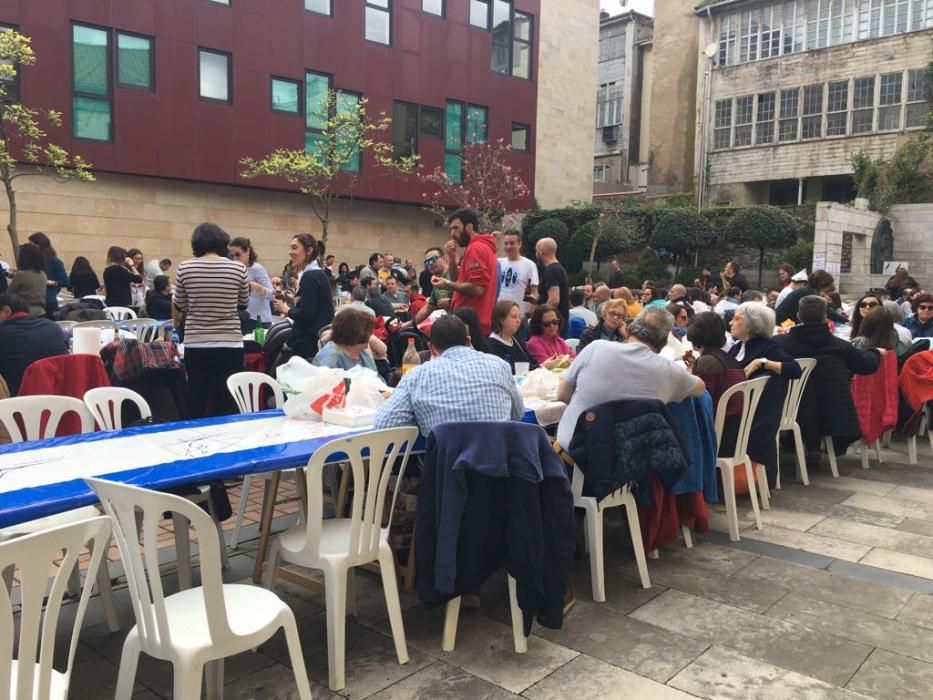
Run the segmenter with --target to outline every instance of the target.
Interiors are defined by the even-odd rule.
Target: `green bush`
[[[794,266],[795,270],[809,270],[812,263],[814,246],[812,242],[799,240],[789,248],[785,256],[785,261]]]
[[[661,209],[657,212],[653,230],[650,237],[650,244],[653,248],[661,249],[671,256],[675,266],[675,275],[684,258],[698,250],[712,244],[716,237],[712,226],[707,218],[695,210],[682,208]]]
[[[796,222],[789,214],[778,208],[770,206],[756,206],[740,210],[731,218],[724,230],[724,237],[728,242],[757,249],[759,256],[758,265],[759,271],[758,286],[761,286],[764,263],[765,251],[769,249],[781,249],[791,247],[798,240],[798,231]]]
[[[671,278],[671,274],[666,264],[650,249],[646,249],[640,257],[635,269],[635,278],[641,282],[648,280],[667,283]]]
[[[701,278],[703,268],[690,265],[681,268],[675,277],[675,282],[683,284],[688,287],[693,286],[694,279]]]
[[[570,238],[570,232],[567,226],[564,222],[557,218],[552,217],[543,220],[537,223],[532,229],[533,240],[536,242],[541,239],[546,237],[553,238],[557,243],[559,249],[567,244]]]

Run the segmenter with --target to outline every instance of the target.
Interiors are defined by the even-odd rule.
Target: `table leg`
[[[263,565],[265,560],[278,490],[281,475],[281,471],[274,471],[264,485],[263,508],[260,523],[260,536],[258,548],[256,554],[256,562],[253,574],[253,580],[257,585],[261,585],[263,574]]]

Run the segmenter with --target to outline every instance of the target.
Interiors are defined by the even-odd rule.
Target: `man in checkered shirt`
[[[378,429],[407,425],[417,425],[423,435],[428,436],[435,427],[444,423],[459,422],[522,420],[524,405],[513,380],[509,364],[498,357],[473,350],[466,325],[457,317],[449,315],[436,320],[431,329],[431,343],[435,357],[429,362],[408,372],[402,379],[392,395],[381,407],[376,415],[374,425]]]

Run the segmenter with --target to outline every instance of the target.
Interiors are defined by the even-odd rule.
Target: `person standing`
[[[238,309],[245,308],[250,298],[245,265],[227,258],[230,241],[228,234],[215,224],[203,223],[195,228],[190,242],[195,258],[181,262],[177,270],[173,301],[175,312],[185,316],[185,367],[188,379],[189,401],[189,417],[198,418],[236,413],[236,408],[226,386],[227,378],[244,368],[244,348]]]
[[[143,252],[137,248],[132,248],[127,251],[127,255],[133,262],[132,270],[140,277],[140,282],[136,283],[131,283],[130,287],[131,291],[131,302],[130,306],[138,311],[145,308],[146,289],[145,284],[145,266]]]
[[[262,265],[257,262],[258,256],[249,238],[240,237],[233,239],[229,247],[232,258],[247,267],[247,279],[250,289],[249,300],[247,310],[249,317],[246,327],[250,332],[254,331],[258,322],[264,328],[270,328],[272,319],[271,304],[274,294],[271,281],[267,271]]]
[[[521,233],[515,230],[507,230],[502,238],[506,256],[498,259],[499,277],[500,282],[498,296],[498,301],[508,300],[518,304],[520,313],[523,319],[531,313],[533,303],[537,301],[538,289],[538,272],[536,264],[531,260],[521,255]]]
[[[496,285],[498,270],[495,239],[492,235],[480,233],[477,213],[470,209],[459,209],[448,218],[451,239],[445,247],[452,277],[456,271],[456,282],[439,278],[433,281],[435,289],[448,289],[453,292],[450,308],[469,307],[475,311],[480,322],[484,337],[490,333],[492,312],[496,299]],[[458,265],[456,259],[456,246],[464,248],[464,254]]]
[[[145,263],[143,270],[144,272],[143,277],[146,290],[150,291],[154,289],[154,281],[157,276],[163,275],[167,275],[172,265],[172,261],[166,257],[158,261],[151,259]]]
[[[88,259],[82,255],[75,258],[71,272],[69,276],[69,286],[75,299],[79,300],[86,296],[97,295],[101,285],[99,280],[96,274],[92,268]]]
[[[47,286],[46,265],[41,250],[35,245],[31,243],[26,243],[20,246],[16,272],[8,288],[9,294],[16,295],[27,305],[28,311],[32,316],[46,316],[46,294]]]
[[[106,293],[105,304],[111,306],[128,307],[132,306],[132,297],[131,284],[142,284],[142,277],[136,273],[132,260],[124,249],[118,246],[111,246],[108,250],[107,260],[108,264],[103,273],[103,279]]]
[[[609,289],[615,289],[626,286],[624,276],[619,261],[616,259],[612,259],[610,265],[610,273],[608,283]]]
[[[537,259],[543,269],[540,280],[539,291],[539,304],[550,306],[558,311],[565,328],[569,320],[569,283],[566,271],[557,259],[557,245],[555,240],[551,238],[542,238],[536,244],[535,251]]]
[[[63,262],[58,256],[47,235],[41,232],[36,232],[29,236],[28,240],[39,248],[45,263],[45,270],[47,279],[45,308],[47,316],[51,317],[54,312],[58,310],[58,295],[61,289],[67,289],[69,284],[68,275]]]
[[[745,277],[741,274],[739,265],[734,260],[730,260],[725,266],[723,271],[719,274],[724,287],[722,288],[727,289],[732,287],[736,287],[740,289],[744,292],[748,290],[749,286]]]
[[[319,266],[315,264],[318,251],[317,241],[309,234],[301,233],[291,239],[289,251],[289,268],[300,275],[295,303],[291,308],[284,300],[276,300],[275,305],[276,311],[282,315],[287,315],[293,322],[290,344],[295,354],[310,361],[317,354],[319,333],[327,325],[331,323],[334,317],[334,310],[329,279]]]
[[[446,288],[434,287],[432,282],[431,293],[425,292],[427,303],[414,313],[414,323],[420,323],[437,309],[449,309],[450,297],[450,291]],[[428,272],[429,282],[434,277],[450,280],[451,279],[447,261],[442,250],[435,247],[426,250],[424,256],[424,268]]]

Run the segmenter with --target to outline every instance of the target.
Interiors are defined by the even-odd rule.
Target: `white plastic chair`
[[[129,401],[135,404],[140,414],[140,419],[146,419],[152,416],[151,410],[144,397],[132,390],[121,387],[102,387],[89,390],[85,393],[83,400],[101,430],[117,430],[122,428],[122,405],[124,401]]]
[[[155,319],[143,318],[133,318],[124,321],[120,321],[118,325],[122,329],[134,334],[139,342],[153,342],[157,339],[163,323]]]
[[[818,360],[811,358],[801,358],[796,361],[803,371],[800,378],[789,381],[776,438],[777,454],[777,475],[776,488],[780,489],[781,483],[780,460],[780,441],[781,433],[785,431],[792,431],[794,439],[797,471],[798,477],[803,485],[809,485],[808,473],[805,458],[805,450],[799,425],[796,420],[803,394],[809,378],[816,366]]]
[[[81,433],[92,432],[94,428],[94,420],[84,403],[80,400],[70,397],[51,395],[37,395],[9,398],[0,400],[0,420],[9,432],[12,442],[21,442],[41,439],[54,436],[62,419],[66,414],[73,413],[77,415],[81,424]],[[47,418],[43,424],[43,417]]]
[[[63,700],[67,698],[77,643],[93,582],[102,568],[101,563],[109,547],[111,532],[111,518],[99,515],[89,519],[84,519],[0,543],[0,569],[7,583],[18,573],[20,597],[18,639],[15,634],[14,612],[9,585],[0,585],[0,697],[17,700],[50,699]],[[63,596],[78,570],[79,557],[86,547],[91,552],[85,581],[74,618],[65,665],[56,658],[55,648]],[[53,669],[54,661],[59,661],[56,665],[64,670]],[[49,588],[49,572],[54,572]]]
[[[107,330],[112,330],[117,331],[118,327],[117,323],[111,320],[105,319],[101,319],[97,320],[94,320],[77,323],[73,328],[97,328]]]
[[[223,690],[223,658],[256,648],[283,628],[300,699],[312,700],[294,615],[288,605],[272,592],[257,586],[222,583],[216,528],[204,511],[182,497],[98,479],[86,479],[114,523],[114,534],[126,571],[136,622],[124,642],[115,697],[122,700],[131,698],[140,652],[174,664],[174,700],[198,700],[201,696],[202,677],[207,664],[207,698],[220,698]],[[189,521],[200,541],[201,586],[166,596],[163,589],[158,558],[158,534],[162,513],[168,511]],[[137,517],[142,524],[137,532]]]
[[[597,502],[596,498],[582,495],[584,480],[583,472],[574,464],[571,485],[573,495],[574,507],[584,509],[585,519],[586,543],[590,559],[591,581],[594,602],[605,602],[605,596],[603,534],[603,511],[620,506],[625,508],[633,548],[642,585],[646,589],[651,588],[636,503],[629,487],[625,486]]]
[[[762,524],[758,500],[758,490],[756,486],[756,476],[752,467],[752,462],[747,454],[747,446],[758,404],[769,377],[762,377],[739,383],[731,387],[722,394],[717,407],[715,424],[717,440],[717,451],[721,444],[728,403],[735,394],[742,394],[742,412],[740,418],[735,450],[731,457],[717,457],[717,467],[721,472],[730,539],[739,542],[738,516],[735,489],[734,470],[737,465],[744,464],[753,511],[757,529],[762,530]],[[764,477],[764,468],[758,470]]]
[[[580,343],[580,338],[572,338],[565,341],[569,348],[576,352],[577,348]]]
[[[227,386],[241,414],[257,412],[266,408],[261,402],[262,388],[267,388],[272,394],[275,408],[280,408],[284,403],[284,393],[279,383],[268,375],[258,372],[239,372],[227,378]],[[267,480],[271,478],[271,473],[254,474],[245,474],[240,492],[234,529],[233,529],[230,546],[236,548],[238,543],[252,482],[254,476]],[[293,475],[290,469],[287,473],[283,469],[283,475],[288,474]]]
[[[398,592],[394,559],[388,540],[397,489],[386,499],[389,481],[396,461],[400,460],[396,484],[402,481],[407,463],[418,432],[417,427],[400,427],[336,439],[319,449],[310,459],[306,472],[308,499],[305,525],[286,530],[272,545],[265,583],[270,589],[274,586],[278,565],[282,561],[323,571],[325,583],[330,690],[339,691],[345,687],[345,621],[348,596],[351,613],[357,612],[353,581],[353,568],[378,560],[398,662],[403,665],[409,661]],[[322,474],[326,463],[338,455],[352,470],[354,488],[350,518],[324,519]],[[389,514],[387,525],[382,525],[385,512]]]
[[[82,301],[95,301],[99,302],[102,306],[106,306],[106,297],[102,295],[87,295],[81,298]]]
[[[103,310],[110,320],[117,322],[129,320],[138,318],[136,312],[127,307],[111,306]]]

